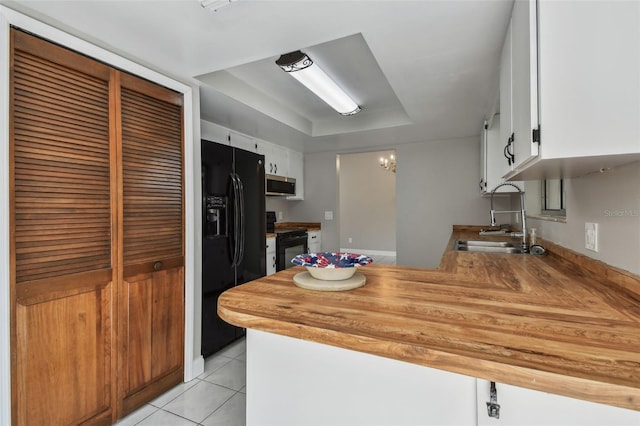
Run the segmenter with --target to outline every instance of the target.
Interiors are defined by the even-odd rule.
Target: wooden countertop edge
[[[221,302],[218,306],[218,313],[222,319],[234,325],[329,345],[425,366],[451,372],[526,388],[619,407],[640,411],[640,388],[619,385],[532,369],[435,350],[426,347],[356,335],[328,329],[324,329],[261,317],[226,309]]]
[[[276,228],[293,228],[298,227],[307,228],[308,231],[316,231],[321,230],[321,222],[276,222],[275,225]]]

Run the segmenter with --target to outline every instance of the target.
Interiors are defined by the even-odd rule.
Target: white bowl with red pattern
[[[321,280],[330,281],[346,280],[352,277],[359,267],[366,266],[374,260],[367,256],[355,253],[337,252],[321,252],[319,253],[310,253],[298,255],[291,260],[293,264],[305,266],[313,278]]]

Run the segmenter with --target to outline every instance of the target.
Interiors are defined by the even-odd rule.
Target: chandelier
[[[396,161],[395,157],[392,153],[388,158],[384,157],[380,157],[379,163],[381,167],[388,171],[390,171],[394,173],[396,172]]]

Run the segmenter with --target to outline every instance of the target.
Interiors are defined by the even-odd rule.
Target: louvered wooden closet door
[[[112,192],[114,163],[110,154],[110,70],[102,64],[16,30],[12,30],[11,102],[10,153],[12,157],[10,176],[11,196],[11,249],[12,411],[15,424],[76,424],[81,422],[110,423],[112,399],[112,265],[113,261],[111,224],[114,219]]]
[[[160,394],[183,380],[184,285],[183,174],[182,96],[138,78],[122,73],[121,78],[121,95],[122,132],[121,155],[122,159],[123,251],[124,272],[119,304],[122,321],[119,330],[119,340],[122,380],[120,394],[123,415],[133,410],[142,402]]]

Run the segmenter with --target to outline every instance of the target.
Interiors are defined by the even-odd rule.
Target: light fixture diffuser
[[[353,115],[361,111],[361,107],[347,95],[326,73],[305,54],[300,51],[295,51],[281,56],[276,62],[278,66],[301,83],[339,113],[346,116]]]
[[[222,7],[230,5],[231,1],[232,2],[236,0],[201,0],[200,2],[202,7],[208,9],[212,11],[216,11]]]

